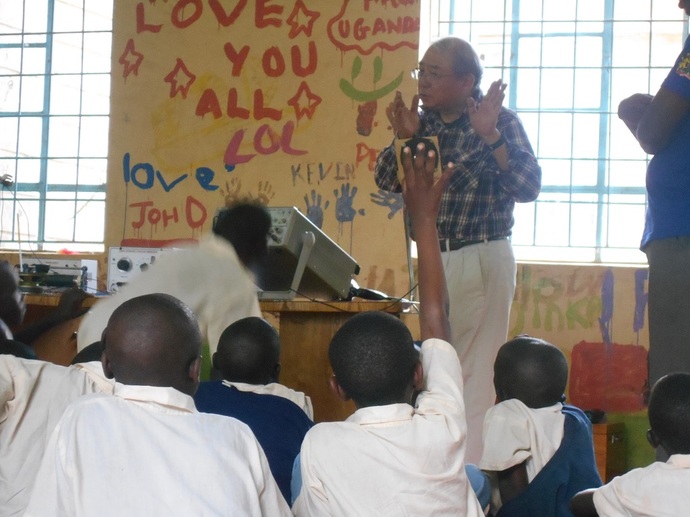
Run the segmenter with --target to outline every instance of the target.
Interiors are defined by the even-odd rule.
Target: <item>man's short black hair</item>
[[[670,454],[690,454],[690,401],[690,373],[676,372],[667,375],[658,380],[652,388],[648,408],[648,416],[651,428],[659,441]]]
[[[217,235],[226,239],[232,244],[240,259],[246,266],[250,267],[267,254],[267,241],[272,222],[268,211],[261,204],[248,202],[241,202],[222,209],[215,215],[212,231]]]
[[[502,401],[514,398],[523,402],[527,407],[534,408],[547,407],[562,401],[566,387],[568,375],[568,365],[564,354],[554,345],[544,340],[529,336],[523,335],[510,340],[499,349],[494,365],[494,383],[498,397]]]
[[[412,337],[407,327],[397,318],[390,314],[372,311],[357,314],[340,327],[332,339],[329,349],[329,359],[337,381],[342,388],[355,402],[360,407],[406,402],[405,393],[411,385],[419,355],[414,346]]]

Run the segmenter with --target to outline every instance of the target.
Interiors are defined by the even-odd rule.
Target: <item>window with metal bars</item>
[[[109,116],[110,70],[113,0],[0,0],[0,177],[4,179],[0,192],[0,249],[23,249],[27,251],[103,251]]]
[[[633,93],[655,93],[672,66],[688,33],[688,20],[674,1],[631,0],[422,0],[423,31],[420,52],[424,52],[430,42],[439,37],[453,35],[471,41],[483,61],[485,69],[482,84],[484,88],[499,77],[509,84],[505,105],[516,112],[523,122],[543,169],[543,187],[539,198],[533,203],[516,205],[512,239],[518,259],[622,263],[646,262],[638,248],[643,229],[646,200],[645,175],[648,158],[616,113],[619,102]]]

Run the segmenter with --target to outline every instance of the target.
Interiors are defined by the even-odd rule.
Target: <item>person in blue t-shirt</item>
[[[690,139],[690,38],[688,38],[674,65],[656,95],[636,94],[620,102],[618,114],[635,136],[643,150],[653,156],[648,166],[646,181],[648,200],[645,227],[640,248],[646,253],[649,265],[648,310],[650,342],[649,355],[649,387],[665,374],[675,371],[690,371],[690,347],[686,341],[690,331],[690,218],[690,154],[688,146]],[[690,15],[690,0],[680,0],[678,6]]]
[[[293,463],[306,433],[313,425],[313,412],[310,399],[302,393],[290,389],[278,383],[280,368],[280,340],[277,332],[267,321],[257,317],[248,317],[237,321],[227,327],[221,335],[217,351],[213,356],[213,367],[222,374],[222,380],[201,382],[195,396],[195,403],[199,411],[230,416],[242,421],[251,428],[265,453],[274,478],[287,502],[291,501],[290,487]]]

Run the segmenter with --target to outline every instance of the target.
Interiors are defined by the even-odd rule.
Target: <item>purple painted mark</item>
[[[372,203],[389,209],[388,219],[392,219],[396,213],[402,209],[404,204],[402,198],[402,194],[385,191],[379,188],[378,193],[371,193],[370,195]]]
[[[324,210],[328,208],[331,203],[327,200],[322,208],[322,198],[321,194],[317,194],[313,188],[311,191],[311,203],[307,194],[304,195],[304,199],[306,204],[306,215],[309,220],[320,229],[323,227]]]
[[[612,269],[607,269],[604,274],[602,285],[602,307],[601,316],[599,319],[599,324],[602,335],[602,340],[604,344],[609,345],[611,344],[611,322],[613,317],[614,301],[614,281]]]
[[[352,222],[357,214],[364,215],[364,211],[362,208],[358,211],[353,208],[353,201],[358,189],[356,186],[352,187],[349,182],[342,185],[339,193],[337,189],[334,189],[334,193],[336,200],[335,213],[336,219],[339,223]]]

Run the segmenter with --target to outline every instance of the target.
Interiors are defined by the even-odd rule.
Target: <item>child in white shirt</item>
[[[663,376],[653,387],[648,406],[648,416],[651,427],[646,435],[653,448],[662,447],[670,457],[665,463],[657,461],[644,468],[638,468],[616,478],[600,488],[579,493],[572,499],[571,510],[576,517],[616,516],[637,517],[675,517],[688,514],[690,503],[690,436],[690,374],[678,372]]]
[[[420,322],[422,341],[421,354],[416,351],[409,330],[398,318],[382,312],[360,313],[349,320],[338,330],[329,347],[329,357],[334,374],[330,385],[341,398],[352,398],[358,410],[344,422],[319,423],[307,433],[301,449],[301,477],[304,484],[292,508],[296,516],[329,515],[388,515],[481,516],[482,511],[465,474],[464,463],[466,428],[460,364],[455,351],[449,343],[448,300],[436,227],[436,217],[442,192],[449,179],[450,166],[436,184],[433,175],[435,153],[417,147],[414,164],[410,148],[406,147],[402,157],[405,174],[403,193],[416,238],[419,252]]]
[[[593,449],[591,425],[582,411],[577,408],[563,404],[569,366],[563,353],[551,343],[528,336],[519,336],[501,346],[494,364],[494,384],[499,402],[487,412],[484,424],[484,451],[479,467],[490,474],[493,489],[492,508],[499,515],[537,515],[541,517],[569,515],[568,506],[571,497],[580,490],[600,486],[601,482],[596,466]]]

